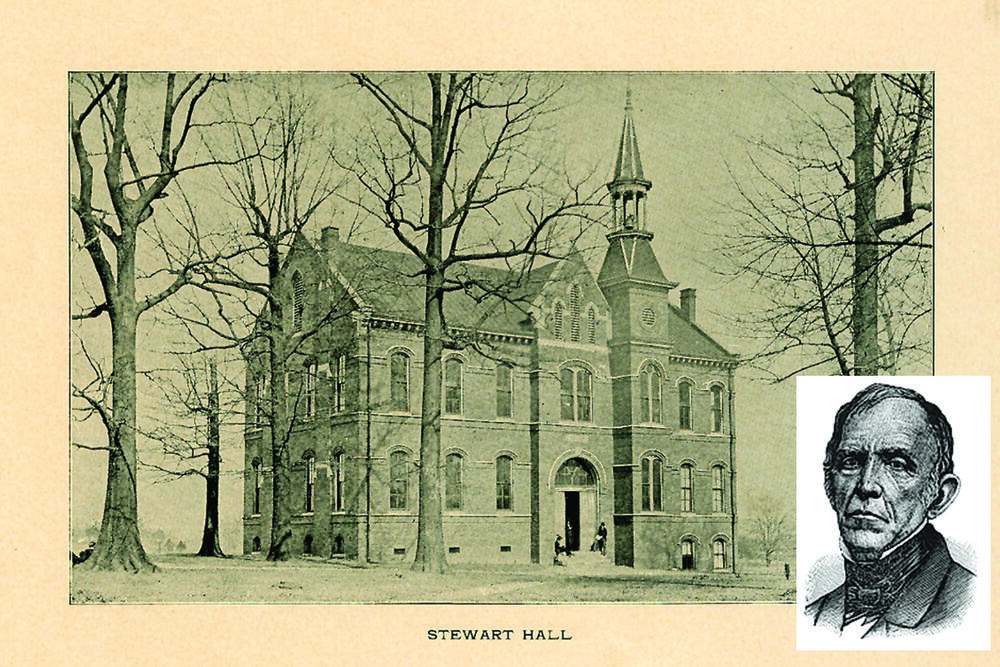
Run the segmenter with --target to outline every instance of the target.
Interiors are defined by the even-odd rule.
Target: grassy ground
[[[244,603],[339,603],[455,602],[522,603],[581,602],[691,602],[794,601],[794,576],[787,582],[778,565],[768,569],[750,564],[739,576],[671,571],[645,571],[614,567],[606,563],[596,566],[571,564],[567,567],[538,566],[453,565],[448,575],[416,574],[403,565],[360,566],[351,562],[298,559],[283,563],[269,563],[259,557],[239,556],[227,559],[213,559],[182,555],[164,555],[157,558],[158,571],[139,575],[74,570],[71,574],[71,603],[182,603],[215,602]]]

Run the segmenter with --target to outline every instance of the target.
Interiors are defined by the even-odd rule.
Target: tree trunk
[[[441,306],[443,277],[440,273],[429,274],[426,288],[423,387],[422,395],[417,548],[412,569],[419,571],[443,573],[447,568],[443,536],[442,505],[440,488],[440,434],[442,403],[442,378],[443,326]]]
[[[278,289],[280,277],[280,257],[277,243],[270,243],[268,260],[270,295],[268,301],[268,330],[270,374],[270,428],[272,463],[272,511],[271,538],[267,561],[281,561],[290,559],[291,523],[290,497],[291,485],[290,456],[288,445],[291,427],[287,407],[287,394],[285,384],[287,368],[287,345],[284,340],[283,310]]]
[[[219,543],[219,479],[221,463],[220,446],[219,401],[217,371],[215,361],[211,360],[209,371],[208,414],[208,438],[207,449],[208,455],[206,485],[206,510],[202,541],[198,555],[209,557],[225,557]]]
[[[853,299],[852,322],[855,358],[854,375],[877,375],[879,368],[878,319],[878,272],[879,252],[875,230],[876,214],[876,189],[874,169],[874,147],[875,125],[872,112],[871,101],[872,73],[863,73],[855,76],[852,85],[855,143],[852,159],[854,164],[855,190],[855,257],[853,279]]]
[[[427,268],[425,287],[425,320],[423,385],[422,394],[417,547],[412,569],[416,571],[443,573],[447,570],[443,533],[442,498],[440,480],[440,461],[442,394],[442,357],[446,323],[443,317],[444,280],[443,253],[443,212],[447,140],[450,121],[443,112],[441,94],[441,74],[430,74],[432,117],[430,126],[431,140],[431,163],[428,175],[428,232],[426,244]]]
[[[81,567],[104,570],[153,571],[155,567],[143,549],[138,528],[136,481],[136,364],[135,360],[137,311],[134,279],[135,225],[123,224],[122,240],[117,255],[117,290],[115,307],[111,310],[113,370],[112,375],[112,404],[109,443],[108,476],[104,509],[100,533],[91,556]]]

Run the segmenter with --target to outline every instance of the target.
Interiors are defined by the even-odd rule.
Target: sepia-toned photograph
[[[800,649],[946,649],[979,650],[989,648],[989,526],[990,378],[937,376],[882,378],[807,377],[798,379],[799,556],[805,578],[799,594],[798,643]]]
[[[796,469],[796,376],[926,376],[934,372],[933,72],[454,72],[70,72],[68,79],[70,342],[69,600],[71,604],[192,603],[795,603],[811,561],[797,568],[796,485],[816,483]],[[868,543],[872,519],[854,517],[837,469],[820,463],[833,477],[827,514],[849,513],[840,536]],[[871,547],[881,554],[922,524],[917,512]],[[942,539],[929,524],[911,545],[936,549]],[[847,415],[846,433],[878,409]],[[943,493],[954,487],[948,470],[939,480]]]

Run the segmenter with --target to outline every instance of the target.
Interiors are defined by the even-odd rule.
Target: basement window
[[[460,547],[458,546],[451,546],[453,547],[449,547],[448,552],[451,553],[460,553]]]
[[[394,548],[393,552],[395,556],[396,555],[405,555],[407,549],[403,548]]]
[[[500,548],[500,552],[503,553],[507,553],[511,552],[511,546],[509,545],[501,545]]]

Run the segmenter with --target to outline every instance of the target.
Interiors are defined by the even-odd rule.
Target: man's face
[[[832,470],[831,503],[837,514],[841,536],[853,557],[861,560],[874,559],[907,537],[923,522],[938,493],[935,468],[935,446],[921,408],[915,402],[905,399],[893,398],[884,400],[866,412],[852,417],[845,425]]]

